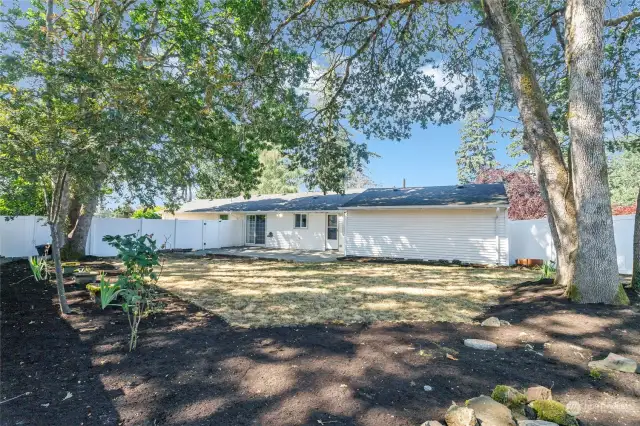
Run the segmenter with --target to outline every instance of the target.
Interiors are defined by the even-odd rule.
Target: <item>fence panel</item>
[[[5,216],[0,216],[0,255],[7,257],[24,257],[38,254],[35,248],[36,245],[46,244],[51,242],[49,227],[44,223],[44,218],[35,216],[19,216],[9,220]]]
[[[613,220],[616,245],[618,266],[621,273],[632,274],[633,258],[633,239],[635,219],[635,215],[623,215],[621,216],[614,216]]]
[[[141,231],[143,234],[152,235],[152,238],[156,240],[157,246],[160,247],[164,244],[166,249],[170,249],[174,248],[175,238],[176,224],[175,220],[142,219],[141,219]]]
[[[216,220],[203,220],[203,248],[207,249],[220,248],[220,221]]]
[[[509,233],[510,263],[514,263],[517,258],[531,258],[549,260],[555,260],[555,251],[547,220],[542,218],[537,220],[509,221]],[[634,215],[613,216],[614,228],[618,266],[620,273],[627,274],[632,273],[632,245],[634,221]]]
[[[90,231],[89,240],[90,248],[88,254],[96,256],[116,256],[117,250],[109,245],[107,242],[102,241],[102,238],[107,235],[119,235],[136,234],[140,233],[141,221],[137,219],[111,218],[93,218]]]
[[[203,243],[203,220],[176,220],[175,247],[177,249],[194,249],[198,250],[202,249]]]

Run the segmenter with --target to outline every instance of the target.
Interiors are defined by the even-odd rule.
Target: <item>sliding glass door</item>
[[[265,245],[266,219],[266,215],[246,215],[246,244]]]

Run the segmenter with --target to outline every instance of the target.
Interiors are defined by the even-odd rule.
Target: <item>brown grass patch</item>
[[[159,286],[221,316],[232,325],[247,327],[295,325],[319,323],[357,323],[379,321],[411,322],[424,321],[470,322],[490,305],[496,303],[506,285],[539,278],[539,272],[504,269],[431,266],[419,265],[340,263],[300,263],[265,261],[248,259],[231,259],[168,257]]]

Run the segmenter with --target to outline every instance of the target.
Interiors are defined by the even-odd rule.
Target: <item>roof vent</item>
[[[456,186],[457,189],[461,189],[465,188],[465,186],[461,184]]]

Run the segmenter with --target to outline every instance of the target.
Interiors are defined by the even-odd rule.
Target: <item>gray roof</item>
[[[358,189],[356,190],[350,190],[344,195],[332,193],[325,194],[318,192],[306,192],[302,193],[261,195],[253,196],[249,199],[239,197],[228,199],[204,200],[196,200],[186,204],[178,211],[183,212],[256,212],[279,211],[331,211],[340,209],[342,205],[364,190]]]
[[[350,199],[342,207],[397,207],[420,206],[471,205],[477,204],[503,206],[509,204],[503,183],[494,184],[472,184],[444,186],[402,188],[372,188]]]
[[[349,190],[343,195],[333,193],[325,194],[317,192],[311,192],[288,194],[257,195],[247,199],[239,197],[225,199],[203,200],[195,200],[182,206],[179,212],[257,212],[280,211],[331,211],[354,207],[398,207],[423,206],[468,205],[478,204],[502,206],[509,204],[503,183],[497,184],[469,184],[462,186],[445,186],[402,188],[378,188]]]

